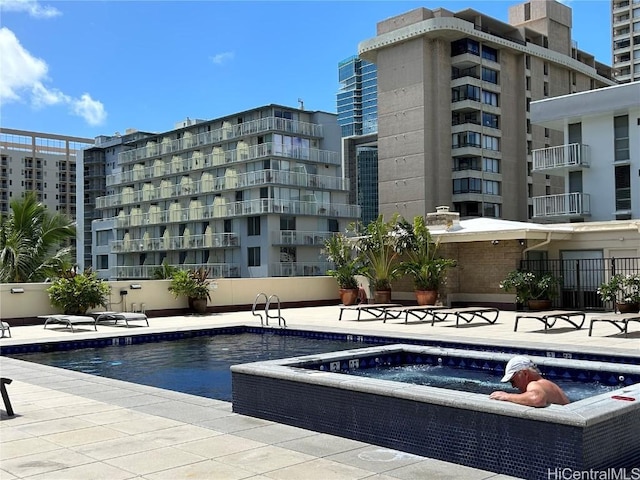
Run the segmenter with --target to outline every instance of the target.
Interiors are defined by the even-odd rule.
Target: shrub
[[[90,309],[100,306],[106,307],[110,290],[109,284],[100,279],[98,279],[96,273],[86,269],[84,273],[77,274],[72,271],[67,272],[63,277],[57,278],[47,290],[52,305],[60,309],[66,314],[72,314],[83,315]]]

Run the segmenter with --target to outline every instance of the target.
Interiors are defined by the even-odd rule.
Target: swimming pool
[[[8,355],[13,358],[115,379],[226,401],[232,401],[230,365],[302,355],[329,352],[353,348],[355,342],[343,340],[327,340],[283,335],[242,333],[195,337],[140,344],[135,346],[118,344],[109,346],[34,352]],[[358,343],[358,346],[367,346],[367,343]]]
[[[615,390],[572,402],[567,406],[554,405],[544,408],[534,408],[489,399],[487,395],[379,379],[345,375],[339,372],[370,366],[404,364],[407,358],[438,358],[471,364],[475,362],[487,363],[493,371],[502,371],[511,354],[398,344],[357,349],[339,352],[232,366],[234,412],[375,444],[437,459],[529,479],[548,479],[549,471],[585,471],[638,466],[640,458],[640,366],[576,360],[532,356],[532,360],[544,371],[554,371],[560,376],[580,377],[619,382]]]

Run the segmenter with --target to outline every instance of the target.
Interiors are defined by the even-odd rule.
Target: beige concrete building
[[[524,221],[533,215],[532,197],[564,192],[562,178],[532,172],[532,150],[562,143],[562,134],[529,123],[530,101],[613,85],[610,67],[597,62],[593,56],[578,49],[571,37],[571,8],[554,1],[535,0],[509,8],[509,23],[504,23],[471,9],[454,13],[442,8],[434,10],[419,8],[378,23],[377,36],[359,44],[360,58],[376,63],[378,74],[378,115],[379,199],[380,213],[387,215],[397,211],[406,218],[426,214],[441,205],[449,206],[463,217],[485,216]]]
[[[35,191],[38,198],[51,212],[63,213],[76,220],[76,158],[79,150],[93,144],[93,139],[4,128],[0,128],[0,213],[7,213],[12,200],[21,198],[25,191]]]
[[[640,0],[611,0],[612,24],[612,46],[614,74],[617,81],[622,83],[626,83],[640,80]]]

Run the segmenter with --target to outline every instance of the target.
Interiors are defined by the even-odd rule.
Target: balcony
[[[576,170],[589,167],[588,145],[574,143],[560,146],[537,149],[532,151],[533,159],[533,167],[532,171],[543,171]]]
[[[273,263],[269,265],[270,276],[277,277],[308,276],[319,276],[326,275],[326,271],[331,268],[332,265],[328,262],[283,262],[279,263]]]
[[[537,218],[566,217],[583,217],[590,216],[590,195],[582,193],[568,193],[566,194],[553,195],[547,196],[533,197],[533,216]]]
[[[204,249],[234,247],[240,246],[240,240],[238,234],[234,233],[217,233],[207,232],[203,234],[192,234],[186,233],[179,236],[171,236],[167,235],[162,237],[151,238],[144,236],[140,239],[136,239],[126,238],[122,240],[112,241],[110,245],[111,251],[113,253],[119,254],[141,252],[163,252],[177,250]]]
[[[189,136],[185,134],[184,138],[171,140],[167,137],[160,143],[139,148],[120,153],[118,159],[119,163],[123,164],[193,148],[215,144],[249,135],[257,135],[261,133],[272,131],[281,131],[319,138],[323,136],[323,129],[321,125],[273,117],[269,117],[234,125],[226,125],[218,129]]]
[[[301,231],[287,230],[285,231],[272,232],[272,243],[275,245],[320,246],[324,246],[324,242],[335,234],[331,232],[313,231]]]
[[[190,270],[204,268],[208,274],[208,278],[239,278],[239,264],[222,263],[208,264],[184,264],[174,265],[181,270]],[[153,278],[155,272],[158,268],[162,268],[162,265],[139,265],[137,266],[119,266],[115,267],[117,280],[126,279],[149,279]]]

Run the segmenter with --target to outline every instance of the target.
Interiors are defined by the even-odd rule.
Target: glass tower
[[[349,201],[358,204],[361,208],[361,222],[366,224],[378,217],[378,179],[377,116],[377,68],[375,64],[362,60],[355,55],[339,62],[338,69],[340,87],[337,96],[338,123],[343,137],[345,173],[350,179],[351,190]]]

